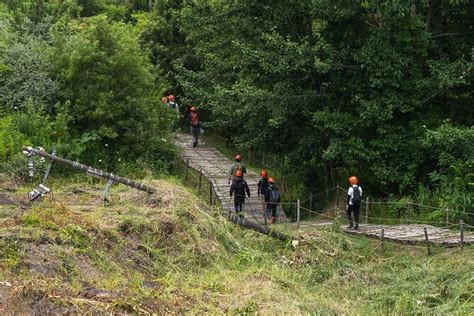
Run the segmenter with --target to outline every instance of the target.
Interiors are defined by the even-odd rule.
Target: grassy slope
[[[26,211],[14,206],[0,205],[0,312],[25,312],[146,311],[197,313],[201,312],[243,314],[258,311],[264,314],[344,313],[349,314],[410,313],[414,312],[471,314],[474,310],[474,249],[468,246],[463,250],[436,249],[433,256],[427,258],[425,249],[387,243],[385,255],[378,254],[376,241],[344,235],[336,229],[303,232],[303,242],[296,248],[231,224],[174,179],[148,181],[159,190],[150,203],[144,194],[120,185],[114,186],[112,192],[113,203],[106,208],[101,205],[99,197],[104,184],[95,181],[77,182],[58,180],[51,186],[57,189],[54,196]],[[24,186],[8,194],[20,198],[27,190]]]

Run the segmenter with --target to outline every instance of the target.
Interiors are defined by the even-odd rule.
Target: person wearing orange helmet
[[[265,200],[267,207],[267,212],[270,217],[269,223],[271,224],[275,223],[276,218],[277,214],[277,208],[281,201],[281,197],[277,187],[275,185],[275,179],[272,177],[268,179],[268,182],[269,186],[267,189],[265,193]]]
[[[359,229],[360,206],[362,199],[362,188],[358,184],[358,180],[356,176],[352,176],[348,178],[350,186],[347,192],[347,216],[349,223],[348,229],[360,230]],[[355,226],[352,217],[352,213],[354,213]]]
[[[242,170],[237,170],[234,178],[230,187],[229,193],[231,197],[234,196],[234,204],[236,215],[243,218],[243,205],[245,201],[245,193],[250,198],[250,190],[248,185],[243,178],[243,174]]]
[[[179,108],[177,102],[176,104],[175,96],[173,95],[169,95],[168,98],[168,105],[170,109],[176,112],[178,118],[179,120]]]
[[[242,170],[242,175],[248,172],[247,171],[245,165],[241,162],[242,158],[240,154],[237,154],[235,157],[235,161],[230,167],[228,173],[228,183],[230,184],[232,176],[236,176],[236,172],[240,170],[241,172]]]
[[[196,147],[198,144],[198,140],[201,129],[201,123],[198,113],[197,115],[197,110],[195,106],[191,106],[189,115],[188,116],[190,125],[190,129],[193,141],[193,147]]]

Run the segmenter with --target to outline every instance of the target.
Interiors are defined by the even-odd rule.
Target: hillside
[[[112,187],[112,204],[104,208],[99,198],[104,184],[78,177],[73,180],[54,180],[51,186],[58,189],[42,202],[31,207],[21,202],[28,190],[27,186],[13,187],[8,183],[2,183],[0,214],[0,312],[19,313],[149,312],[174,313],[285,314],[333,313],[342,314],[411,313],[449,313],[470,314],[474,308],[473,293],[474,250],[471,246],[462,250],[437,248],[433,256],[427,258],[425,248],[388,244],[384,255],[379,254],[376,241],[344,235],[336,227],[303,232],[301,245],[295,248],[290,245],[233,225],[220,216],[217,208],[211,208],[174,179],[146,181],[159,191],[149,199],[144,194],[120,185]]]

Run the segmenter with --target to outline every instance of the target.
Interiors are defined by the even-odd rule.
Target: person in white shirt
[[[358,180],[356,176],[352,176],[348,179],[351,185],[348,190],[347,194],[347,215],[349,223],[348,229],[359,230],[360,206],[362,199],[362,188],[358,184]],[[352,218],[352,213],[354,213],[355,226]]]

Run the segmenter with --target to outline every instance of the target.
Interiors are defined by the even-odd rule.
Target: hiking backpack
[[[242,181],[234,181],[233,185],[234,187],[234,191],[235,197],[240,198],[245,198],[245,189],[244,182]]]
[[[280,201],[280,195],[279,191],[275,188],[269,188],[270,191],[269,196],[269,202],[274,203],[279,203]]]
[[[198,126],[199,124],[199,117],[197,113],[192,113],[191,116],[191,124],[194,126]]]
[[[361,196],[359,188],[359,186],[355,186],[357,187],[353,187],[353,194],[352,201],[353,205],[360,205],[361,203]]]

